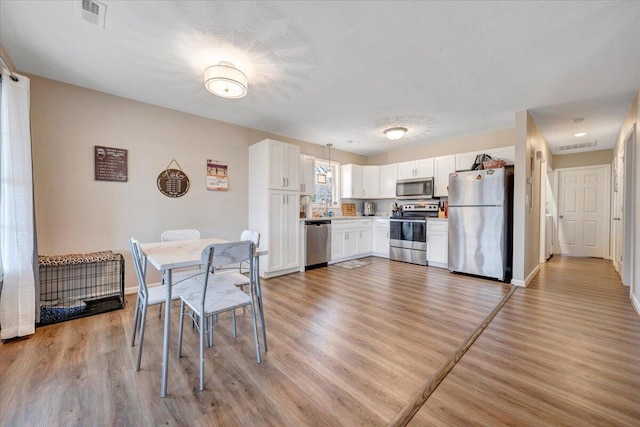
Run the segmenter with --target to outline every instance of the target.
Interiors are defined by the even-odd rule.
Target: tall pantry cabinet
[[[300,263],[299,248],[300,243],[299,226],[299,200],[300,150],[299,146],[278,141],[267,139],[249,146],[249,221],[249,230],[260,232],[260,248],[268,250],[268,255],[260,258],[260,276],[267,278],[298,271]]]

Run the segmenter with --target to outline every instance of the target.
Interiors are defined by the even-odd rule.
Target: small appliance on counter
[[[364,202],[363,207],[363,216],[375,216],[375,206],[374,202]]]

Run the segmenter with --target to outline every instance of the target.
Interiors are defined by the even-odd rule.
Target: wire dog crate
[[[124,291],[124,259],[122,255],[108,251],[85,254],[74,254],[58,256],[39,256],[40,292],[40,319],[39,326],[55,323],[124,308],[125,304]]]

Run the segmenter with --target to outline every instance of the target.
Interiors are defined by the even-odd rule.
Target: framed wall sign
[[[213,160],[207,159],[207,190],[214,191],[228,191],[229,187],[228,178],[228,163],[223,161]]]
[[[190,181],[187,175],[183,171],[175,159],[172,160],[164,171],[159,174],[157,180],[157,186],[161,193],[168,197],[177,198],[182,196],[187,193],[190,187]],[[169,168],[173,162],[177,168]]]
[[[94,146],[94,179],[97,181],[103,181],[128,182],[128,150],[124,149],[100,146]]]

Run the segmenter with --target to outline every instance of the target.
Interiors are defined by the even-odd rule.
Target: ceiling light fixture
[[[246,75],[241,71],[235,67],[233,63],[223,61],[218,64],[211,66],[205,69],[204,76],[205,87],[213,94],[221,97],[235,99],[242,98],[247,94],[248,88],[248,80]]]
[[[407,128],[401,127],[392,127],[394,128],[389,128],[383,131],[383,132],[388,139],[394,141],[400,139],[406,134],[407,130]]]
[[[577,132],[579,133],[575,133],[574,136],[577,137],[582,137],[588,134],[585,132]]]

